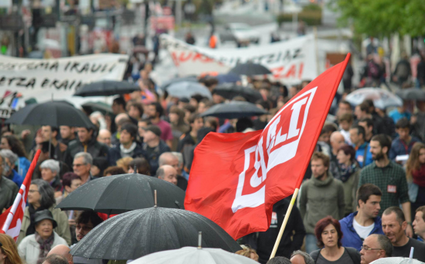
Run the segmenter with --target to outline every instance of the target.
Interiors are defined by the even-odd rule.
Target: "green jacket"
[[[2,210],[4,209],[8,209],[13,203],[19,191],[19,189],[16,184],[12,181],[0,175],[0,212],[4,211]]]
[[[358,184],[360,176],[360,169],[359,169],[352,175],[351,175],[347,181],[343,183],[345,200],[345,215],[350,214],[356,211],[357,211],[357,207],[356,194],[358,186]]]
[[[311,180],[306,181],[302,184],[301,189],[299,204],[301,216],[307,233],[314,234],[314,229],[318,221],[327,216],[331,216],[338,220],[344,218],[345,207],[344,190],[342,182],[334,178],[328,173],[326,180],[322,181],[317,179],[312,176]]]
[[[55,208],[55,205],[52,205],[49,209],[49,210],[52,214],[54,219],[57,223],[57,227],[54,230],[58,235],[64,239],[65,239],[69,246],[70,244],[71,246],[71,235],[67,215],[58,208]],[[26,207],[23,220],[20,231],[20,233],[17,240],[17,246],[22,240],[22,239],[26,237],[26,232],[30,224],[30,216],[29,209],[30,208]]]

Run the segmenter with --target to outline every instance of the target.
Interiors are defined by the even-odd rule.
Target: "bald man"
[[[341,132],[337,131],[336,131],[332,133],[330,137],[330,141],[332,150],[331,150],[333,155],[336,157],[338,152],[339,148],[345,144],[346,144],[345,139]]]
[[[58,245],[51,249],[47,255],[47,257],[51,255],[59,255],[63,257],[67,260],[68,264],[74,264],[72,255],[68,252],[70,252],[70,248],[68,246],[64,245]]]
[[[186,191],[188,182],[180,173],[181,173],[180,165],[181,165],[177,156],[171,152],[164,152],[159,156],[158,165],[161,166],[165,165],[169,165],[176,169],[177,173],[177,186],[181,188],[182,190]]]
[[[175,168],[169,165],[164,165],[160,167],[159,167],[157,171],[157,176],[158,178],[171,183],[175,185],[177,185],[177,172]]]
[[[97,139],[97,141],[106,145],[109,147],[111,147],[111,138],[112,136],[110,131],[106,129],[101,129],[99,132]]]

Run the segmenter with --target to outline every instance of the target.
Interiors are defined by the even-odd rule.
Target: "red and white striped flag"
[[[16,241],[19,235],[24,215],[28,193],[29,188],[31,183],[32,175],[37,163],[41,150],[38,150],[36,153],[29,169],[21,186],[18,194],[14,201],[13,205],[0,215],[0,226],[2,226],[0,232],[8,235],[12,237]]]

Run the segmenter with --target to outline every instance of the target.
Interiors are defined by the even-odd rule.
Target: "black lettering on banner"
[[[21,78],[23,77],[19,78],[18,83],[17,81],[16,86],[24,87],[27,85],[23,82],[27,79],[25,78]]]
[[[302,55],[301,52],[302,50],[300,48],[296,48],[298,49],[295,49],[294,53],[293,58],[294,59],[298,58],[299,54],[301,56]]]
[[[44,88],[48,85],[49,81],[48,77],[47,79],[46,77],[41,84],[41,87]]]
[[[78,67],[79,63],[78,62],[74,62],[71,68],[70,67],[70,72],[72,72],[75,68],[75,71],[79,72],[78,71]]]
[[[32,87],[33,89],[36,82],[36,80],[37,79],[34,78],[30,79],[26,85],[26,88],[29,88],[31,85],[31,89]]]
[[[94,73],[96,73],[99,69],[100,71],[101,65],[99,64],[100,65],[93,64],[91,68],[91,72]]]
[[[106,63],[102,68],[101,72],[103,73],[107,68],[107,67]]]
[[[34,63],[30,63],[27,65],[27,69],[29,70],[33,70],[35,66],[34,67]]]
[[[10,86],[11,84],[16,78],[12,77],[14,78],[10,78],[9,81],[8,85]]]
[[[68,80],[64,80],[57,88],[58,89],[64,88],[62,89],[66,90],[68,85]]]
[[[53,69],[57,72],[59,67],[59,63],[57,61],[53,63],[49,68],[50,71],[54,70]]]
[[[90,67],[89,63],[85,63],[84,65],[79,72],[79,73],[88,72]]]
[[[59,80],[56,79],[54,80],[53,81],[50,86],[50,87],[54,87],[58,89],[60,88],[58,88],[59,84]]]
[[[109,72],[112,72],[116,65],[115,63],[114,63],[109,70]]]
[[[65,67],[64,71],[67,71],[71,63],[72,62],[68,62]]]
[[[75,84],[75,79],[74,82],[73,80],[69,86],[70,91],[71,90],[73,85]]]
[[[82,86],[83,84],[80,80],[75,88],[75,90],[76,90]]]
[[[3,76],[3,77],[0,78],[0,86],[3,86],[6,79],[7,78]]]
[[[283,58],[282,61],[286,61],[286,59],[289,63],[291,60],[291,55],[289,50],[287,51],[286,52],[286,53]]]

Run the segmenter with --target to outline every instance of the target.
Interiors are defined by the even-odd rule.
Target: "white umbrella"
[[[420,264],[425,263],[415,259],[413,259],[401,257],[391,257],[387,258],[384,258],[378,259],[370,263],[371,264]]]
[[[208,248],[184,247],[179,249],[173,250],[162,251],[147,255],[143,257],[137,259],[131,262],[133,264],[163,264],[167,263],[180,264],[200,264],[198,263],[207,264],[257,264],[259,263],[247,257],[246,257],[225,251],[221,249],[213,248]]]
[[[362,88],[357,90],[347,95],[346,100],[351,104],[355,106],[360,104],[366,99],[370,99],[374,101],[374,106],[381,109],[385,109],[386,107],[395,106],[402,106],[403,102],[401,98],[387,90],[379,88]]]

